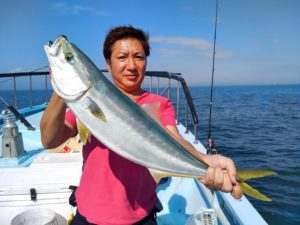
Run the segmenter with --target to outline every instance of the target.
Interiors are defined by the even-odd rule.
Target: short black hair
[[[148,33],[146,33],[142,30],[129,25],[126,26],[120,26],[112,28],[107,34],[103,45],[103,53],[104,57],[106,60],[110,59],[112,52],[112,47],[116,41],[127,38],[135,38],[140,41],[143,47],[146,56],[149,56],[150,54],[149,37]]]

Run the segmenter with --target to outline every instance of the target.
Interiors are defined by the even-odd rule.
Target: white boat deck
[[[69,185],[78,185],[80,179],[81,173],[82,160],[81,153],[50,153],[42,147],[40,140],[39,127],[39,120],[41,116],[41,112],[27,117],[28,121],[38,130],[34,131],[29,131],[22,125],[18,121],[19,131],[22,132],[25,150],[29,153],[30,151],[35,153],[19,164],[15,159],[4,160],[0,158],[0,212],[1,224],[6,225],[10,224],[13,218],[17,215],[27,210],[37,208],[45,208],[50,209],[68,219],[72,211],[76,212],[68,203],[68,199],[71,193],[69,189]],[[231,195],[219,192],[212,192],[206,188],[197,179],[179,178],[172,177],[165,183],[159,186],[157,190],[158,195],[163,207],[163,211],[158,214],[158,221],[159,225],[173,225],[196,224],[192,216],[194,214],[202,208],[212,208],[216,210],[218,218],[218,224],[267,224],[245,197],[240,200],[234,200]],[[185,138],[192,143],[195,137],[190,133],[184,133],[185,129],[182,125],[178,125],[178,129]],[[206,152],[202,144],[198,142],[195,146],[199,151]],[[36,196],[29,194],[36,192]],[[2,141],[0,138],[0,143],[2,147]],[[185,223],[188,221],[192,223]]]

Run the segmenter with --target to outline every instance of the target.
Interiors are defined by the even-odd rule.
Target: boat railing
[[[148,71],[150,72],[146,72],[146,76],[150,76],[151,82],[153,77],[156,77],[157,81],[157,90],[159,90],[160,83],[160,79],[168,79],[167,86],[160,94],[162,95],[166,90],[167,92],[167,97],[170,98],[171,83],[171,79],[172,80],[176,81],[176,109],[177,123],[179,123],[179,119],[180,113],[179,114],[180,104],[180,90],[182,90],[184,94],[186,107],[184,119],[185,123],[184,123],[186,130],[185,132],[188,133],[189,114],[191,114],[192,118],[192,122],[194,127],[194,135],[196,138],[197,134],[197,126],[199,122],[196,109],[194,105],[192,97],[189,89],[184,79],[181,75],[181,73],[175,73],[156,71]],[[152,88],[152,81],[151,84],[150,88]],[[195,142],[197,141],[195,138]]]
[[[163,71],[147,71],[143,87],[151,92],[156,92],[156,94],[163,95],[171,99],[175,107],[177,120],[178,125],[181,120],[186,129],[185,133],[189,133],[189,124],[192,123],[195,138],[194,142],[197,143],[197,126],[199,122],[196,110],[188,87],[184,79],[180,73],[176,73]],[[33,92],[36,88],[33,87],[33,77],[43,77],[43,84],[39,82],[39,89],[44,86],[44,99],[41,95],[40,98],[46,104],[49,100],[50,96],[49,92],[53,90],[52,89],[49,84],[49,71],[35,71],[31,72],[24,72],[2,73],[0,75],[0,84],[1,90],[12,90],[12,99],[13,103],[3,103],[12,105],[18,109],[18,90],[17,79],[23,79],[22,86],[21,88],[24,89],[24,82],[28,82],[28,86],[27,86],[25,90],[28,90],[28,105],[25,106],[31,108],[34,106],[33,99]],[[7,83],[13,80],[12,88],[8,89]],[[185,112],[182,112],[182,104],[185,104]],[[108,71],[105,69],[101,69],[101,72],[107,73]],[[0,91],[0,97],[5,101],[7,100],[2,96]],[[28,78],[28,81],[24,80]],[[191,114],[191,120],[189,117]]]
[[[48,83],[49,83],[48,79],[49,72],[47,71],[40,72],[34,71],[36,72],[22,72],[4,73],[0,73],[0,86],[2,91],[12,90],[13,91],[12,95],[13,99],[13,103],[9,103],[14,106],[17,110],[18,108],[18,101],[17,90],[18,92],[17,83],[17,79],[20,79],[26,77],[28,78],[29,84],[28,82],[29,88],[27,85],[25,86],[28,91],[29,96],[28,97],[28,102],[29,100],[27,107],[32,108],[34,104],[33,103],[33,82],[32,77],[43,76],[44,78],[44,103],[49,101],[49,87]],[[13,82],[12,89],[6,86],[12,80]],[[23,80],[21,89],[24,89],[24,84],[25,80]],[[4,96],[0,96],[1,97],[5,100],[6,99],[2,97]],[[38,88],[41,89],[41,87]]]

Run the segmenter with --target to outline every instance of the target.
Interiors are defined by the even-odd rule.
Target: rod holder
[[[15,117],[13,116],[8,116],[4,118],[4,123],[2,129],[2,158],[17,158],[23,154],[24,152],[24,147],[22,135],[19,131],[17,126]]]

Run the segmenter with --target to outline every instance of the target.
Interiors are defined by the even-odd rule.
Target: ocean
[[[300,224],[300,113],[300,85],[275,85],[273,86],[222,86],[214,88],[211,133],[217,149],[220,154],[230,157],[235,161],[237,168],[242,168],[265,169],[277,172],[278,176],[267,177],[247,182],[274,200],[270,203],[261,201],[248,197],[251,202],[268,223],[274,225],[293,225]],[[190,89],[194,99],[200,120],[198,137],[205,145],[207,140],[210,88],[206,87],[196,87]]]
[[[300,85],[274,85],[272,86],[216,86],[214,89],[212,115],[212,121],[211,134],[219,153],[232,158],[235,162],[238,168],[242,168],[265,169],[277,172],[278,176],[267,177],[247,182],[274,200],[270,203],[261,201],[248,197],[250,201],[268,223],[274,225],[293,225],[300,224],[300,119]],[[197,137],[205,146],[207,141],[210,87],[191,87],[190,89],[199,118],[198,131]],[[34,99],[33,104],[43,103],[49,99],[51,92],[47,92],[39,90],[35,90],[32,94]],[[17,104],[18,108],[26,107],[29,103],[28,98],[30,95],[28,91],[18,91],[18,100]],[[9,104],[14,104],[13,96],[7,91],[0,91],[0,96],[6,100]],[[6,106],[0,101],[0,110],[1,112]],[[184,106],[180,106],[180,111],[185,111],[185,103]]]

